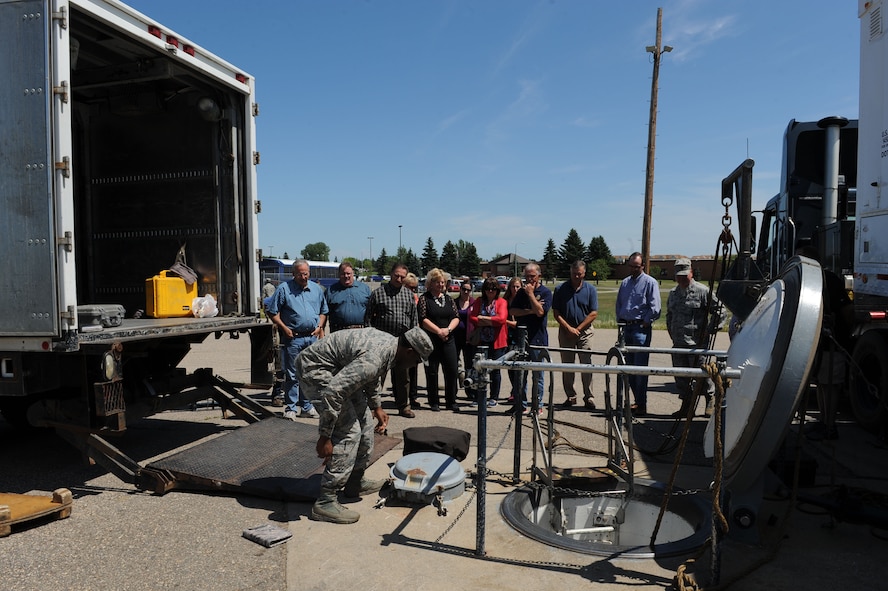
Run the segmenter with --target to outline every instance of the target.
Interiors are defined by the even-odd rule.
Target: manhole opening
[[[554,493],[541,485],[525,485],[508,494],[501,507],[504,518],[510,525],[523,534],[547,545],[593,555],[645,558],[688,554],[700,547],[710,535],[710,503],[697,495],[676,495],[671,498],[652,548],[650,544],[664,494],[663,484],[653,481],[636,479],[633,494],[629,494],[626,486],[615,478],[572,478],[559,481]]]

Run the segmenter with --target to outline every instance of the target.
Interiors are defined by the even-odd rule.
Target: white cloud
[[[724,38],[738,35],[736,25],[739,20],[736,14],[706,14],[714,8],[720,11],[723,7],[728,8],[728,4],[706,2],[699,0],[681,0],[663,12],[663,45],[673,46],[669,59],[680,61],[691,59],[696,56],[706,47]]]

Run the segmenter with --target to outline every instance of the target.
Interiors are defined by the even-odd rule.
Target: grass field
[[[615,304],[620,281],[606,280],[595,284],[598,297],[598,316],[594,324],[597,328],[617,328],[615,310]],[[661,304],[664,308],[660,319],[655,322],[653,326],[654,330],[665,330],[665,306],[669,291],[675,286],[674,280],[660,281]],[[550,313],[548,326],[558,326]],[[550,283],[545,285],[554,291],[555,284]]]

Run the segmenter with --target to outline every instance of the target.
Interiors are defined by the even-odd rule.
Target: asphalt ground
[[[593,556],[549,547],[514,531],[499,515],[499,502],[513,487],[497,478],[491,481],[487,499],[485,557],[477,557],[477,523],[470,490],[449,503],[448,516],[439,516],[434,507],[392,501],[377,509],[375,497],[350,505],[363,516],[353,527],[309,521],[310,503],[288,503],[237,495],[173,492],[161,496],[139,491],[96,466],[88,466],[74,449],[50,432],[21,432],[0,421],[0,491],[44,495],[64,486],[75,496],[71,518],[35,522],[0,540],[0,590],[309,589],[437,589],[468,588],[509,589],[669,589],[675,572],[688,556],[668,559],[629,559]],[[767,498],[761,512],[761,537],[756,545],[727,541],[722,547],[722,582],[733,581],[730,589],[884,589],[885,531],[858,522],[854,512],[837,521],[814,505]],[[859,429],[842,412],[839,441],[814,443],[801,440],[805,458],[818,466],[803,494],[821,494],[837,490],[860,491],[873,511],[888,511],[888,464],[885,441]],[[219,409],[202,405],[195,409],[165,412],[133,423],[122,438],[111,442],[142,464],[244,425],[240,419],[222,419]],[[656,453],[670,446],[682,426],[670,416],[679,406],[670,377],[652,377],[647,416],[636,421],[637,475],[662,482],[670,477],[674,453]],[[554,392],[555,466],[602,466],[604,418],[579,408],[562,409],[563,390],[557,373]],[[520,447],[519,478],[526,479],[534,459],[532,429],[524,428],[520,444],[515,445],[513,417],[501,406],[493,408],[488,421],[487,453],[494,456],[488,467],[509,474]],[[248,339],[222,339],[198,345],[182,364],[190,369],[206,366],[235,384],[249,381]],[[700,405],[691,426],[676,484],[704,496],[713,476],[712,463],[700,452],[705,419]],[[477,445],[477,414],[465,399],[460,413],[419,410],[414,420],[397,416],[391,396],[383,404],[392,414],[388,435],[399,438],[405,427],[443,425],[468,431]],[[270,522],[290,530],[294,537],[284,545],[267,549],[241,537],[243,529]],[[401,444],[370,467],[370,476],[383,477],[402,454]],[[598,330],[595,351],[605,352],[616,340],[615,330]],[[706,580],[709,560],[706,554],[692,566]],[[593,387],[600,406],[605,376],[596,374]],[[669,346],[665,331],[655,331],[654,346]],[[668,356],[652,355],[651,365],[670,366]],[[475,461],[475,447],[462,465],[471,472]],[[266,391],[250,391],[259,402],[269,402]],[[729,346],[725,337],[716,348]],[[797,441],[794,428],[787,439]]]

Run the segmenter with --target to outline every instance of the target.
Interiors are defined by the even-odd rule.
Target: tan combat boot
[[[353,499],[377,492],[383,488],[388,481],[384,479],[376,480],[371,480],[364,477],[364,470],[354,470],[350,476],[343,489],[343,496],[349,499]]]
[[[351,524],[356,522],[360,519],[360,514],[341,505],[338,500],[335,492],[323,491],[322,489],[321,495],[312,507],[311,516],[312,520],[343,524]]]

